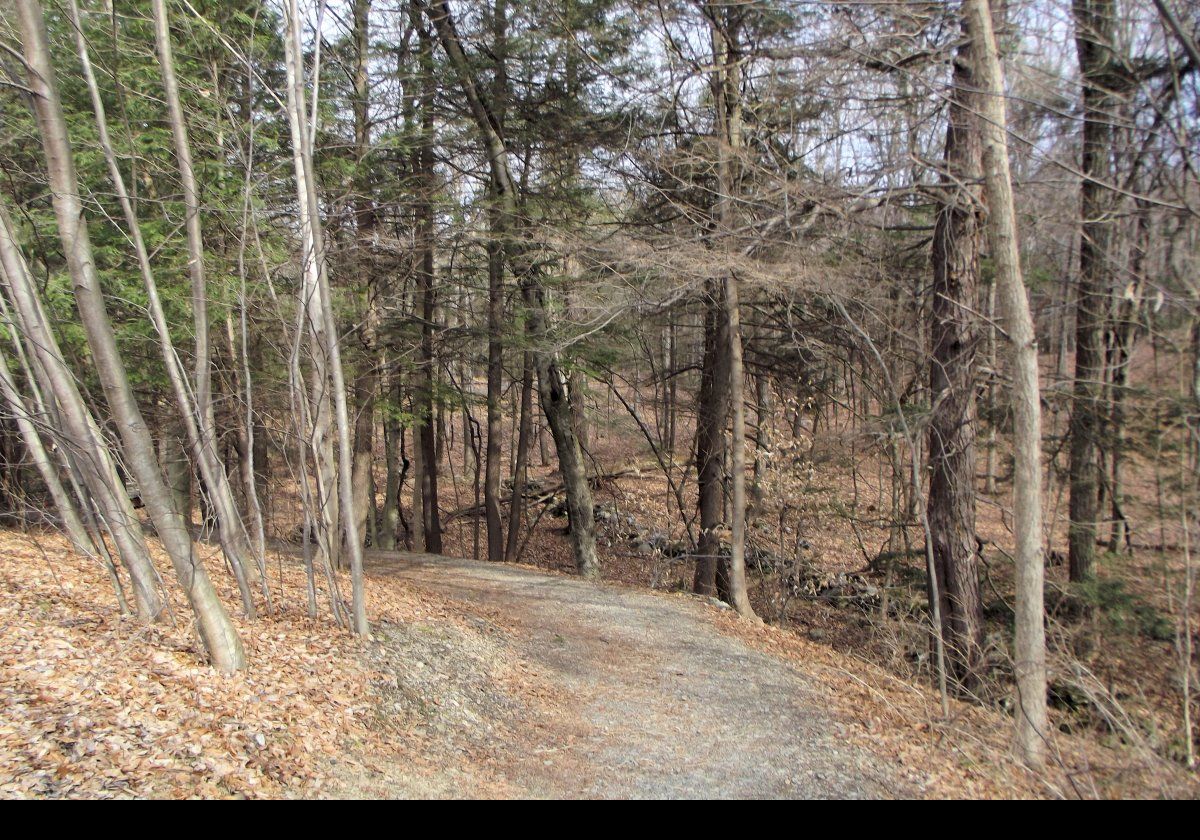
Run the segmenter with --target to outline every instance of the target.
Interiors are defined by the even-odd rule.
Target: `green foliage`
[[[1157,641],[1171,641],[1174,637],[1174,627],[1170,619],[1132,592],[1124,581],[1111,577],[1100,577],[1092,581],[1073,585],[1072,590],[1079,599],[1090,608],[1114,631],[1122,633],[1136,633]]]

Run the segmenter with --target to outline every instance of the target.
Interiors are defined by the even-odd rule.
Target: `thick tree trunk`
[[[946,169],[941,182],[946,194],[937,213],[932,246],[933,273],[930,384],[929,466],[930,472],[927,510],[937,587],[929,587],[939,595],[943,638],[951,683],[962,694],[973,694],[979,689],[983,656],[983,621],[975,528],[976,352],[981,332],[977,323],[981,200],[977,184],[981,176],[982,154],[975,114],[972,44],[969,40],[959,47],[955,59],[944,156]]]
[[[696,465],[700,524],[693,591],[698,594],[712,596],[717,592],[717,570],[721,557],[721,539],[724,528],[724,484],[725,430],[729,404],[727,356],[723,349],[727,346],[727,321],[722,317],[724,289],[718,284],[710,281],[706,306],[704,332],[705,337],[700,387],[696,404],[697,423],[696,434]]]
[[[597,578],[600,573],[595,547],[595,530],[593,505],[583,454],[577,437],[570,402],[567,380],[553,353],[543,350],[534,352],[540,402],[554,441],[567,500],[571,543],[578,573],[585,578]],[[523,283],[523,294],[529,310],[527,316],[530,333],[536,343],[544,344],[546,340],[545,307],[540,287],[527,277]]]
[[[1069,568],[1071,581],[1082,582],[1094,577],[1100,480],[1099,448],[1102,426],[1105,361],[1103,330],[1111,283],[1109,256],[1112,223],[1108,182],[1111,178],[1112,112],[1116,100],[1109,89],[1113,60],[1115,12],[1115,0],[1073,0],[1076,48],[1083,82],[1083,126],[1080,207],[1081,226],[1079,279],[1077,297],[1075,375],[1070,428]]]

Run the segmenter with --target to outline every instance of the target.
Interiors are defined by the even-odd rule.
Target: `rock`
[[[820,642],[825,640],[827,636],[825,629],[813,627],[806,632],[809,639],[815,642]]]

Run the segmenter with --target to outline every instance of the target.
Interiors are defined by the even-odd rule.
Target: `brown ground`
[[[688,595],[649,592],[520,567],[396,555],[374,556],[367,580],[373,639],[362,643],[333,628],[323,604],[317,621],[304,617],[303,572],[286,556],[271,565],[281,615],[238,624],[253,662],[250,672],[226,679],[205,666],[186,625],[145,628],[117,615],[102,570],[70,553],[61,537],[0,531],[0,797],[622,796],[1036,796],[1179,795],[1189,789],[1164,785],[1129,753],[1062,742],[1052,771],[1036,777],[1015,766],[1008,749],[1009,719],[976,705],[953,703],[950,719],[941,718],[934,695],[876,666],[779,628],[755,625]],[[234,602],[230,581],[218,576],[228,602]]]

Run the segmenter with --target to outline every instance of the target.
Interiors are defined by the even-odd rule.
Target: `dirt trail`
[[[339,792],[362,795],[478,795],[481,791],[520,797],[886,797],[913,793],[891,763],[849,743],[843,723],[826,710],[818,686],[795,667],[718,631],[711,620],[714,607],[693,599],[657,595],[509,566],[430,556],[379,553],[369,563],[372,576],[394,576],[463,607],[471,622],[513,649],[540,683],[542,696],[551,698],[536,709],[504,704],[455,722],[445,737],[455,739],[455,753],[469,757],[453,768],[427,773],[418,786],[382,771],[373,785],[351,783]],[[423,656],[422,669],[449,667],[452,644],[428,652],[403,651],[404,661]]]

